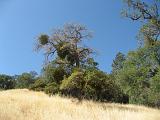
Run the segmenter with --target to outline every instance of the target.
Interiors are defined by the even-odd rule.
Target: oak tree
[[[38,41],[36,47],[37,50],[44,49],[47,60],[52,60],[53,62],[53,55],[58,55],[55,57],[57,65],[58,64],[67,64],[79,68],[84,61],[86,61],[87,58],[89,58],[90,54],[93,53],[92,49],[91,49],[87,47],[82,44],[84,40],[91,38],[91,34],[87,29],[85,26],[78,24],[66,24],[61,28],[55,29],[52,35],[48,36],[50,35],[43,34],[38,37]]]

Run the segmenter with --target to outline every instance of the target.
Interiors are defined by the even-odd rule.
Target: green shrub
[[[44,91],[45,85],[46,87],[46,82],[42,79],[37,79],[34,84],[30,85],[30,89],[32,90],[39,91]]]
[[[59,85],[57,83],[53,82],[52,83],[48,83],[45,87],[44,89],[45,93],[49,94],[50,95],[57,94],[59,91]]]
[[[96,69],[92,70],[89,70],[85,72],[80,71],[76,71],[71,74],[71,76],[63,80],[61,85],[60,88],[62,95],[71,96],[80,99],[84,98],[85,99],[91,99],[97,101],[104,101],[115,102],[128,103],[128,97],[122,93],[119,87],[110,79],[109,75],[108,75],[103,72]]]
[[[98,101],[102,101],[119,102],[123,102],[124,97],[123,94],[117,85],[116,86],[114,82],[111,78],[110,80],[110,76],[101,71],[97,70],[92,70],[94,71],[90,71],[86,72],[85,78],[84,95],[86,99],[92,99]]]
[[[71,76],[63,80],[61,85],[60,88],[62,94],[65,95],[74,97],[81,98],[83,93],[83,88],[85,83],[84,78],[84,73],[79,71],[77,71],[73,73],[72,72]]]

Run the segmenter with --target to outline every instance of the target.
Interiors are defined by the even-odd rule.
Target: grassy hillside
[[[97,103],[89,101],[78,102],[77,100],[73,99],[62,98],[57,96],[49,97],[45,94],[41,92],[33,92],[26,89],[22,89],[24,90],[15,90],[1,91],[0,94],[0,120],[160,120],[160,111],[153,109],[140,106],[129,105],[111,104],[105,104]]]

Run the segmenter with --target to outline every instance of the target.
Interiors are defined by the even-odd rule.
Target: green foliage
[[[120,95],[120,90],[110,78],[109,75],[106,74],[98,70],[94,70],[92,71],[87,71],[85,77],[85,83],[86,81],[84,88],[84,90],[85,98],[90,99],[104,101],[108,101],[117,102],[121,94]]]
[[[152,77],[150,82],[151,86],[151,95],[149,96],[151,103],[152,106],[155,106],[160,108],[160,66],[157,73],[154,77]]]
[[[18,76],[16,80],[16,88],[29,88],[30,85],[34,83],[34,76],[31,75],[33,74],[27,73],[23,73],[23,74]]]
[[[157,73],[153,78],[152,76],[150,83],[151,81],[151,87],[154,92],[157,93],[159,92],[160,94],[160,68],[159,68]]]
[[[9,89],[13,89],[15,86],[15,79],[14,81],[13,77],[6,75],[0,75],[0,89],[5,89],[3,90]]]
[[[65,67],[61,65],[56,66],[55,63],[51,63],[45,67],[43,72],[44,76],[47,81],[45,82],[49,83],[54,82],[58,84],[60,84],[62,81],[65,75],[66,77],[68,73],[67,72],[65,69]]]
[[[59,91],[59,84],[58,84],[54,82],[50,83],[48,83],[45,87],[44,89],[45,93],[50,94],[48,95],[53,95],[58,93]]]
[[[37,78],[39,79],[36,79],[34,83],[29,86],[29,89],[37,91],[44,91],[44,89],[46,85],[46,81],[42,78]]]
[[[135,51],[130,51],[127,56],[125,61],[122,62],[122,69],[121,69],[116,73],[118,74],[114,74],[114,78],[116,79],[116,83],[123,89],[123,91],[129,95],[130,103],[143,104],[151,106],[160,106],[159,81],[160,56],[160,42],[158,41],[160,36],[160,19],[159,15],[160,5],[160,1],[156,0],[149,2],[142,0],[125,0],[125,8],[127,8],[123,10],[123,15],[128,18],[132,19],[134,21],[142,21],[142,26],[141,26],[138,38],[139,38],[141,44],[144,44],[144,47],[139,49]]]
[[[44,34],[40,35],[42,36],[38,36],[40,37],[38,38],[41,45],[46,45],[48,42],[49,36]]]
[[[70,77],[66,78],[63,80],[61,85],[60,88],[62,94],[75,97],[79,98],[82,97],[83,89],[85,83],[84,79],[84,75],[83,75],[84,73],[80,71],[75,71],[77,72],[72,73]]]
[[[83,72],[84,71],[76,71],[69,77],[63,80],[61,85],[60,88],[62,94],[65,95],[79,98],[80,99],[84,98],[85,99],[91,99],[97,101],[103,101],[116,102],[127,103],[128,101],[127,99],[118,86],[110,79],[109,75],[106,74],[96,69],[92,70],[94,69]]]
[[[113,60],[112,67],[112,73],[115,74],[121,69],[123,68],[123,63],[126,59],[124,54],[120,52],[118,52],[115,58],[115,60]]]
[[[157,100],[159,99],[154,97],[160,96],[153,92],[153,88],[157,87],[156,88],[157,91],[158,89],[159,84],[158,83],[154,83],[157,81],[158,77],[158,73],[160,65],[159,63],[160,57],[160,52],[159,54],[160,48],[160,46],[158,45],[153,45],[155,46],[140,48],[136,51],[129,52],[126,59],[123,63],[123,67],[122,69],[118,71],[117,75],[115,75],[116,81],[116,82],[127,95],[128,93],[129,97],[130,103],[143,104],[153,106],[154,102],[153,98],[154,99]]]

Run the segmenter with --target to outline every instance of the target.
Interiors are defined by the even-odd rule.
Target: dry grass
[[[155,109],[148,108],[141,106],[128,105],[112,104],[107,104],[95,103],[91,101],[84,101],[80,103],[73,99],[62,98],[58,96],[50,97],[49,97],[45,94],[41,92],[33,92],[26,89],[22,89],[24,90],[17,90],[1,91],[0,94],[0,120],[160,120],[160,111],[159,111]]]

